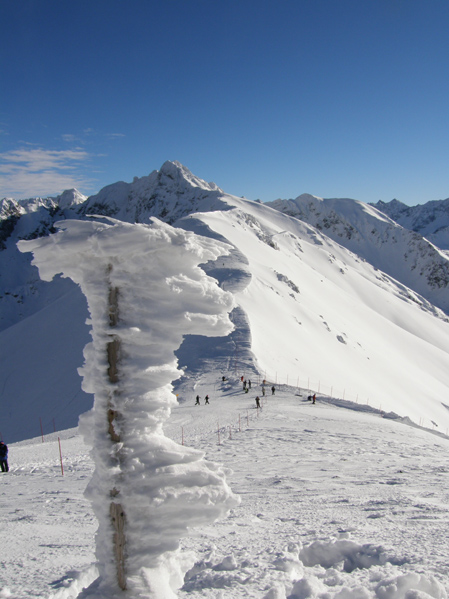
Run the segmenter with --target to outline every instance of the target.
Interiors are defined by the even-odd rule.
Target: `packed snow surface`
[[[447,542],[448,502],[448,439],[383,417],[380,413],[359,404],[347,404],[346,408],[335,406],[319,395],[314,406],[307,398],[309,390],[277,385],[273,396],[269,380],[263,397],[261,380],[253,379],[250,393],[244,393],[238,372],[216,372],[196,379],[195,394],[200,394],[200,406],[195,406],[194,394],[179,397],[164,431],[176,442],[206,453],[207,458],[232,470],[226,479],[242,500],[226,517],[196,530],[182,542],[177,565],[191,564],[177,592],[178,598],[331,599],[446,599],[449,588],[449,550]],[[0,598],[21,599],[36,597],[48,599],[73,599],[98,576],[94,553],[95,518],[89,503],[82,495],[95,467],[82,438],[76,429],[60,432],[64,475],[62,471],[56,434],[10,445],[10,472],[1,476],[2,509],[0,515],[3,548],[0,575]],[[255,396],[261,398],[262,410],[255,410]],[[204,405],[204,395],[210,394],[210,405]]]

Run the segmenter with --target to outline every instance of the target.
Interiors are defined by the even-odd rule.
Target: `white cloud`
[[[48,150],[41,148],[22,148],[0,154],[0,197],[9,196],[18,198],[54,195],[70,188],[89,188],[91,183],[81,172],[81,167],[91,156],[81,148],[61,151],[57,150]]]
[[[72,143],[76,141],[76,136],[72,134],[63,134],[62,137],[63,140],[68,143]]]

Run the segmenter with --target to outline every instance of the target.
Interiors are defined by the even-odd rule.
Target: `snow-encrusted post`
[[[221,467],[204,460],[202,452],[174,443],[163,434],[163,425],[176,401],[170,383],[181,375],[174,353],[187,333],[213,336],[229,334],[233,327],[228,317],[233,305],[232,296],[223,290],[197,266],[229,252],[229,246],[167,225],[155,219],[152,225],[134,225],[104,218],[91,221],[64,221],[57,224],[58,233],[49,237],[19,243],[21,251],[32,251],[42,279],[51,280],[58,272],[79,284],[88,301],[92,340],[84,349],[83,388],[95,396],[93,409],[80,420],[84,434],[92,442],[95,470],[87,491],[99,522],[96,545],[99,579],[85,591],[84,597],[134,597],[168,599],[175,597],[174,590],[182,584],[183,573],[190,564],[178,554],[179,540],[191,527],[214,520],[236,504],[236,499],[227,485]]]
[[[117,584],[122,590],[126,590],[125,551],[126,546],[125,525],[125,515],[123,507],[120,503],[114,500],[119,495],[119,491],[114,487],[110,492],[111,501],[110,506],[110,514],[113,530],[113,544],[115,560],[117,572]],[[120,349],[120,338],[112,332],[106,346],[108,366],[107,372],[109,381],[112,385],[116,385],[119,381],[119,374],[118,365]],[[107,268],[108,276],[108,300],[109,326],[114,329],[118,324],[118,302],[119,288],[111,286],[110,275],[113,267],[110,263]],[[118,409],[115,409],[117,389],[111,388],[107,414],[108,428],[108,432],[113,443],[120,443],[120,436],[116,430],[115,423],[119,417]],[[118,459],[120,459],[120,454],[118,453]]]

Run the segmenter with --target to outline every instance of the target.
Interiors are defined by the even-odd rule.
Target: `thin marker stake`
[[[58,436],[59,451],[60,457],[61,471],[62,475],[64,475],[63,464],[62,456],[61,445],[60,439]]]

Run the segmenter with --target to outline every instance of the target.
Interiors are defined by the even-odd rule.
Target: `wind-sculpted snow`
[[[178,370],[174,353],[186,334],[221,336],[229,334],[233,327],[227,315],[233,309],[233,299],[198,267],[198,263],[215,260],[230,250],[225,244],[154,221],[152,226],[126,224],[109,218],[93,222],[65,221],[58,224],[59,232],[51,237],[20,243],[21,251],[32,251],[41,277],[49,281],[57,272],[78,282],[87,299],[91,319],[92,341],[84,350],[85,362],[82,370],[84,390],[95,394],[94,408],[83,420],[83,432],[93,445],[93,456],[96,468],[88,490],[99,525],[97,536],[97,554],[100,577],[86,593],[93,597],[114,596],[118,589],[116,567],[113,560],[112,530],[109,503],[119,505],[125,516],[125,582],[119,584],[131,593],[150,598],[170,598],[182,575],[182,562],[176,554],[180,539],[190,527],[210,522],[238,503],[225,481],[223,468],[204,461],[202,452],[179,445],[164,435],[163,426],[176,402],[171,383],[183,373]]]

